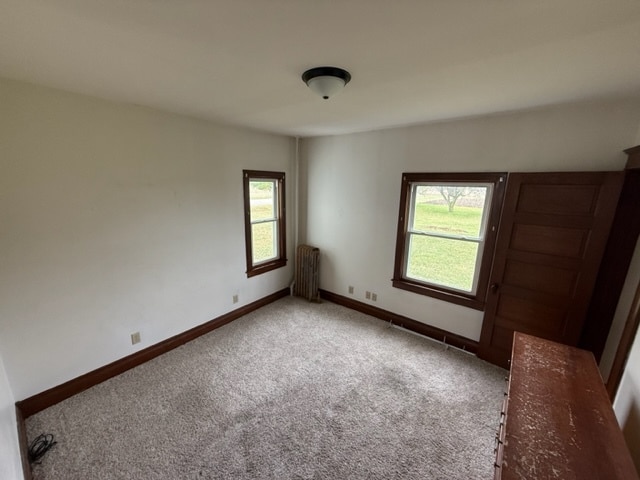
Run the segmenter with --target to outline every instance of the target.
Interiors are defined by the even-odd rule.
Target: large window
[[[285,174],[281,172],[255,171],[243,170],[244,188],[245,232],[247,270],[248,278],[286,265],[285,212]]]
[[[393,286],[483,310],[487,289],[487,285],[505,184],[506,174],[481,173],[449,174],[403,173],[398,227]]]

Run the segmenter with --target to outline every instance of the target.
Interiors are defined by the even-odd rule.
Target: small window
[[[245,236],[246,249],[247,276],[251,277],[286,265],[285,212],[285,174],[281,172],[255,171],[243,170],[244,182]]]
[[[504,190],[506,174],[447,174],[403,173],[393,286],[483,310]]]

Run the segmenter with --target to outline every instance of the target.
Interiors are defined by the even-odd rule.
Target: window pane
[[[481,237],[483,214],[486,198],[490,192],[487,186],[418,185],[415,189],[413,208],[414,212],[412,230],[476,238]]]
[[[406,276],[413,279],[468,292],[472,292],[473,288],[474,274],[478,252],[478,243],[465,241],[419,235],[410,235],[410,242]]]
[[[276,217],[276,186],[275,181],[260,180],[258,181],[250,181],[250,209],[251,221],[266,219],[272,219]]]
[[[273,222],[266,222],[252,225],[252,249],[253,263],[255,264],[278,257],[277,246],[277,236],[276,221]]]

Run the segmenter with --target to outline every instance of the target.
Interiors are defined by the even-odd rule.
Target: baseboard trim
[[[22,468],[23,472],[23,476],[25,480],[33,480],[31,466],[28,459],[28,441],[26,431],[26,427],[23,412],[17,403],[15,407],[17,429]]]
[[[326,290],[320,289],[321,298],[386,321],[390,321],[395,325],[400,326],[406,329],[442,342],[457,348],[476,354],[478,349],[478,342],[466,338],[426,324],[398,314],[336,294]]]
[[[38,412],[87,389],[137,366],[233,321],[251,312],[290,294],[288,287],[274,293],[172,337],[92,371],[16,403],[16,407],[21,413],[23,420]]]

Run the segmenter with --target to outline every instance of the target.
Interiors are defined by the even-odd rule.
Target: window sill
[[[252,268],[246,272],[248,278],[280,268],[286,266],[287,262],[287,258],[283,259],[278,259],[256,266]]]
[[[398,288],[419,294],[435,298],[459,305],[465,306],[477,310],[484,311],[485,306],[485,302],[478,299],[472,296],[466,296],[462,294],[456,293],[427,286],[417,282],[413,282],[402,278],[400,279],[393,279],[392,282],[393,287]]]

